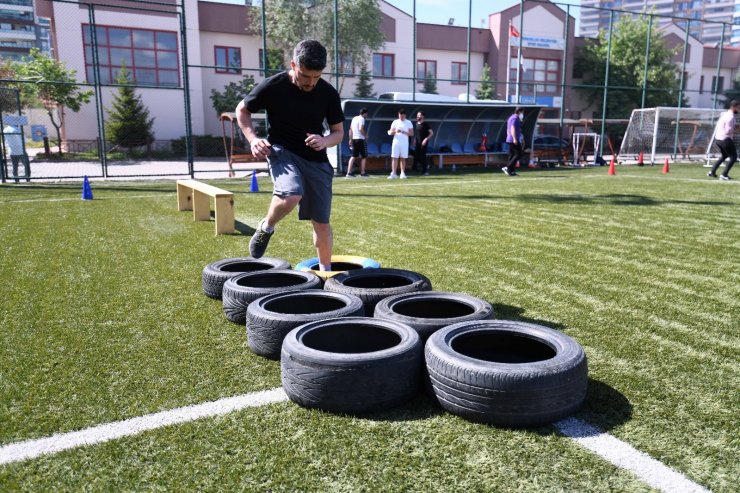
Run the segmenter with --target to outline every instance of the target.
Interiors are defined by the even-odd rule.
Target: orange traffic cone
[[[608,173],[608,175],[614,175],[616,174],[615,169],[615,161],[613,157],[610,162]]]
[[[644,155],[643,151],[640,151],[637,164],[639,166],[643,166],[644,164]]]
[[[666,158],[665,161],[662,171],[664,174],[668,174],[669,172],[669,158]]]

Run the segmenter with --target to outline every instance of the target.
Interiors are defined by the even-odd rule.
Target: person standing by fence
[[[3,128],[3,132],[6,146],[12,162],[13,179],[17,184],[19,181],[18,168],[21,161],[23,162],[26,182],[30,182],[30,164],[28,156],[24,151],[22,136],[20,131],[16,126],[8,125]]]
[[[521,163],[523,158],[524,142],[524,138],[522,128],[523,111],[521,107],[516,107],[514,113],[508,118],[506,126],[506,142],[509,146],[507,166],[503,167],[502,171],[509,176],[516,176],[517,174],[515,170],[517,162]]]
[[[368,114],[367,108],[361,108],[359,114],[352,119],[349,131],[349,146],[352,151],[352,155],[349,160],[347,174],[348,178],[354,177],[353,168],[354,162],[357,157],[361,158],[360,165],[360,177],[369,177],[366,172],[367,144],[367,135],[365,127],[365,120]]]
[[[273,193],[266,217],[259,222],[249,244],[250,255],[256,259],[263,256],[277,223],[298,206],[298,219],[311,220],[313,228],[313,243],[318,253],[320,271],[330,271],[333,241],[330,219],[334,170],[328,159],[326,148],[338,145],[342,142],[344,116],[338,91],[321,77],[327,62],[326,48],[316,40],[303,40],[295,47],[289,70],[269,77],[256,86],[236,108],[239,125],[250,146],[255,157],[267,160],[274,185]],[[267,139],[256,136],[251,115],[263,109],[267,111],[269,127]],[[324,136],[324,121],[328,123],[329,133]]]
[[[416,127],[414,132],[415,140],[414,160],[412,169],[415,171],[419,170],[422,175],[428,175],[427,156],[428,143],[434,133],[430,126],[425,120],[425,115],[423,111],[418,111],[416,117]]]
[[[719,117],[715,130],[715,141],[720,150],[721,154],[709,173],[706,175],[710,177],[717,177],[716,172],[724,160],[729,158],[723,173],[719,177],[720,180],[730,180],[729,173],[731,169],[737,160],[737,149],[733,139],[734,132],[738,127],[735,116],[740,110],[740,101],[732,99],[729,109]]]

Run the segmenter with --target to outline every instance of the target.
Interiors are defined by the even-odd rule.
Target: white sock
[[[319,270],[322,271],[331,271],[331,264],[319,264]]]
[[[258,229],[268,233],[272,233],[274,230],[274,226],[270,226],[265,217],[258,225]]]

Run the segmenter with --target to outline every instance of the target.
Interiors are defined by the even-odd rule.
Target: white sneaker
[[[405,173],[401,173],[400,175],[400,179],[407,179],[407,177]]]
[[[395,173],[391,173],[388,177],[388,179],[397,179],[398,177]]]

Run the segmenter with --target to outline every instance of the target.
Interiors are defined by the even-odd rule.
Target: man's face
[[[400,120],[405,120],[406,118],[406,114],[404,113],[399,113],[398,115]]]
[[[322,71],[320,70],[309,70],[302,67],[295,63],[295,61],[291,60],[291,67],[293,79],[293,83],[302,91],[309,92],[313,90],[321,77]]]
[[[417,113],[416,119],[419,123],[423,122],[424,118],[424,115],[420,113]]]

